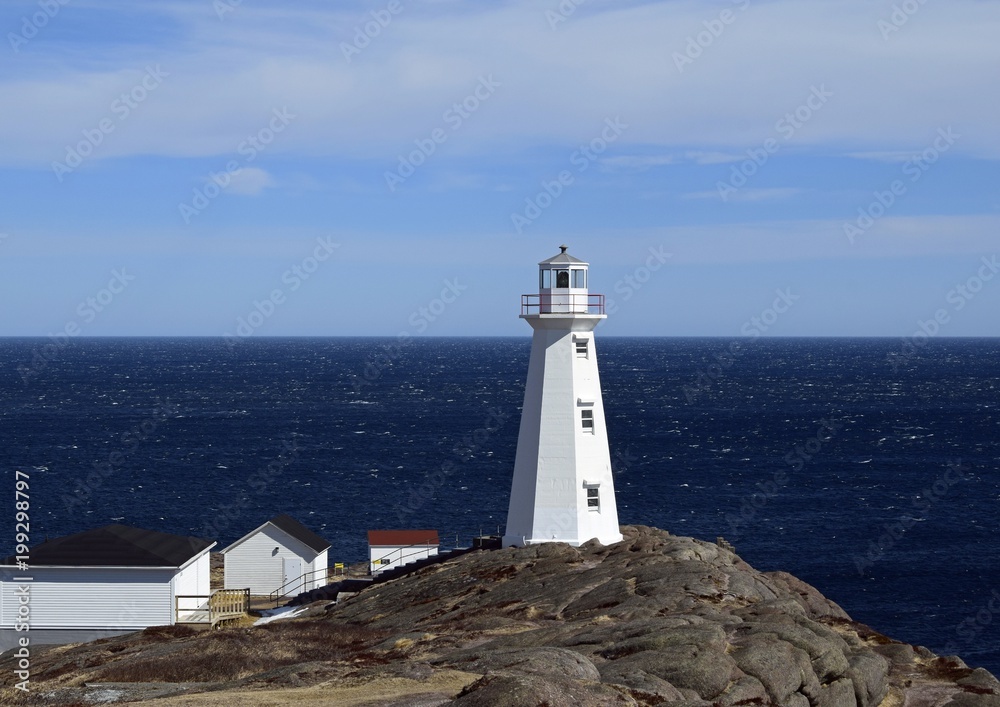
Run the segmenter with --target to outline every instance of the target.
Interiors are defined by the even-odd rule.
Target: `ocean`
[[[498,532],[505,520],[530,342],[527,338],[364,339],[248,339],[230,344],[220,339],[0,339],[0,468],[11,502],[0,523],[5,555],[15,550],[15,470],[29,474],[31,544],[113,522],[216,539],[220,549],[279,512],[292,515],[331,541],[330,562],[356,562],[365,558],[367,529],[437,528],[445,546],[469,543],[474,534]],[[917,343],[895,339],[600,338],[598,352],[621,523],[650,525],[713,542],[722,535],[758,570],[785,570],[813,584],[855,618],[894,638],[959,656],[1000,675],[1000,343],[997,339],[937,339]]]

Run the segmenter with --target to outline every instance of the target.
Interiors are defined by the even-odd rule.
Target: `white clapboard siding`
[[[27,573],[0,572],[0,592],[2,596],[0,619],[3,628],[13,628],[18,609],[17,584],[11,581],[12,577],[30,576],[30,595],[30,625],[32,629],[94,629],[129,630],[173,623],[173,599],[171,589],[171,578],[175,571],[167,569],[49,568],[34,567]]]
[[[301,558],[303,563],[303,573],[308,572],[315,568],[316,552],[300,541],[272,525],[266,525],[257,532],[251,535],[237,545],[227,549],[224,555],[225,589],[242,589],[249,588],[251,594],[260,596],[267,595],[279,589],[283,583],[282,558]]]
[[[176,608],[178,613],[176,620],[182,622],[203,622],[209,619],[208,615],[210,588],[210,560],[209,553],[205,552],[180,569],[173,578],[173,593],[177,599]]]
[[[317,588],[327,585],[328,554],[328,550],[325,550],[315,557],[315,559],[312,564],[312,571],[310,588]]]
[[[174,577],[174,595],[195,595],[206,596],[210,594],[210,558],[209,553],[205,552],[180,569]]]

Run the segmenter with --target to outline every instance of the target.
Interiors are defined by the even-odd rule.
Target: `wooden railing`
[[[175,600],[175,623],[206,624],[214,628],[218,624],[222,622],[241,618],[248,615],[250,590],[246,589],[227,589],[217,590],[209,595],[176,595]]]

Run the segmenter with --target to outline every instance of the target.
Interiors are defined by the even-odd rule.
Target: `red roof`
[[[439,542],[437,530],[375,530],[368,532],[368,540],[369,546],[397,546],[404,547],[416,545],[438,546]]]

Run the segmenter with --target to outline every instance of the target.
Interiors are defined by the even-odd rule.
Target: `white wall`
[[[204,620],[208,615],[203,611],[208,609],[208,595],[210,595],[210,556],[207,549],[200,555],[193,559],[176,573],[173,580],[173,591],[175,598],[179,596],[188,596],[207,597],[203,600],[199,599],[182,599],[177,605],[181,613],[180,617],[182,621],[187,620],[195,621]]]
[[[207,550],[181,568],[175,576],[174,581],[174,589],[175,595],[202,595],[206,596],[210,594],[210,557]]]
[[[173,623],[173,600],[170,583],[175,570],[162,569],[54,568],[32,567],[28,574],[34,579],[30,584],[30,627],[38,629],[94,629],[129,630]],[[0,627],[7,629],[14,627],[19,604],[16,593],[18,585],[10,580],[14,577],[22,577],[25,573],[0,568]]]
[[[593,538],[607,545],[622,540],[619,528],[595,342],[592,332],[601,317],[594,315],[578,315],[573,317],[527,318],[534,331],[516,453],[504,546],[556,541],[579,545]],[[586,485],[599,485],[599,510],[588,508]],[[592,432],[583,431],[581,419],[582,410],[592,411],[594,424]],[[588,341],[588,357],[576,356],[577,339]]]
[[[312,564],[312,569],[315,573],[312,580],[310,588],[317,588],[326,586],[328,578],[328,550],[325,550],[317,556]]]
[[[304,573],[315,567],[317,553],[304,544],[272,525],[269,524],[238,545],[226,550],[224,557],[225,589],[242,589],[249,588],[252,595],[265,596],[278,589],[283,583],[282,558],[302,558]]]

